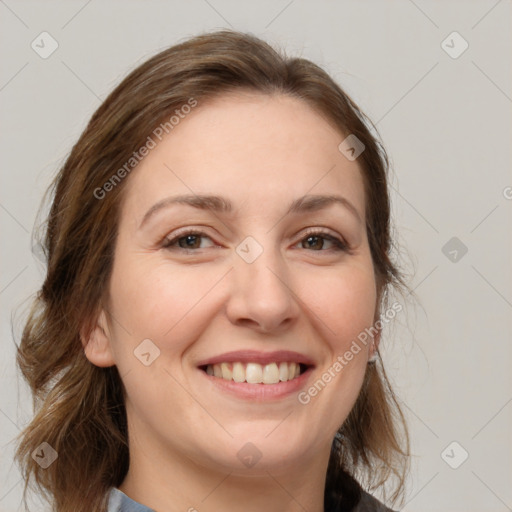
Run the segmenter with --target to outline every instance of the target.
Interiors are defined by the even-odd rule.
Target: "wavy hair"
[[[153,131],[192,99],[199,103],[239,88],[270,95],[283,94],[305,101],[345,136],[353,133],[366,147],[357,160],[363,176],[368,237],[377,284],[379,313],[387,306],[388,289],[407,287],[399,270],[391,260],[390,205],[388,186],[389,160],[371,122],[348,95],[325,71],[305,58],[291,58],[251,34],[224,30],[198,35],[158,53],[131,72],[98,107],[46,193],[52,198],[42,243],[47,261],[46,276],[32,303],[23,327],[16,362],[33,395],[34,417],[18,436],[15,456],[25,482],[23,498],[33,483],[57,512],[106,512],[108,489],[121,484],[128,470],[129,453],[123,383],[116,367],[101,368],[91,364],[85,356],[81,339],[87,339],[102,306],[106,303],[124,187],[128,179],[112,182],[126,164],[147,142]],[[339,431],[341,442],[334,442],[328,466],[325,492],[350,509],[360,500],[362,485],[370,490],[379,488],[392,476],[396,477],[393,500],[402,495],[408,463],[409,440],[403,414],[379,358],[376,364],[369,364],[355,405]],[[31,455],[45,441],[59,454],[57,460],[44,470]],[[107,194],[100,192],[108,181],[111,185]]]

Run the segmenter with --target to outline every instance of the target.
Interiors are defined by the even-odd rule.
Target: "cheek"
[[[111,295],[113,312],[122,328],[115,329],[116,336],[114,341],[119,346],[122,339],[123,346],[118,348],[125,353],[127,342],[132,350],[145,339],[150,339],[159,347],[163,355],[169,353],[176,355],[185,350],[187,346],[204,328],[204,323],[208,321],[211,308],[208,304],[207,296],[224,272],[210,268],[190,267],[177,269],[175,265],[142,254],[126,258],[120,257],[116,262],[111,281]]]
[[[376,304],[376,288],[372,266],[362,259],[328,272],[323,269],[317,269],[314,274],[309,273],[302,283],[302,293],[305,309],[312,312],[309,316],[313,325],[316,341],[324,347],[326,356],[314,379],[298,396],[298,402],[304,406],[304,412],[312,429],[335,432],[348,416],[359,394],[367,367],[367,354],[369,343],[363,343],[357,338],[373,324]]]
[[[358,263],[327,272],[322,268],[308,274],[302,280],[302,290],[301,297],[307,307],[312,310],[319,319],[319,323],[330,342],[332,349],[338,352],[344,350],[360,333],[373,324],[376,305],[376,287],[372,266]]]
[[[154,417],[155,408],[168,406],[169,400],[179,404],[182,417],[179,423],[183,422],[187,410],[194,410],[195,401],[186,393],[181,393],[176,380],[182,381],[182,371],[183,355],[206,330],[216,310],[209,293],[226,271],[203,270],[198,267],[178,270],[167,262],[159,262],[143,254],[129,259],[119,258],[111,278],[112,312],[114,316],[112,341],[116,365],[126,388],[129,407],[134,408],[141,419]],[[148,352],[151,363],[146,366],[137,356]],[[168,418],[176,430],[181,427]]]

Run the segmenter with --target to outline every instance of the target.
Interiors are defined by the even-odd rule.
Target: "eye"
[[[312,230],[307,232],[305,237],[301,239],[302,248],[311,249],[317,252],[330,250],[339,251],[348,251],[348,247],[347,244],[338,238],[327,233],[317,230]],[[331,247],[324,248],[327,240],[327,245],[331,244]]]
[[[170,250],[175,249],[190,249],[188,250],[201,249],[213,246],[213,243],[207,246],[201,245],[201,239],[206,239],[211,240],[205,233],[197,231],[186,231],[188,232],[183,232],[177,235],[171,239],[166,238],[163,243],[162,247]]]
[[[194,250],[203,249],[215,246],[210,237],[203,232],[195,230],[189,230],[178,234],[171,238],[167,238],[162,242],[162,247],[169,250],[181,249],[186,250]],[[340,239],[321,230],[309,230],[300,242],[303,249],[310,249],[315,252],[338,251],[349,251],[348,245]],[[210,240],[209,244],[203,245],[202,240]]]

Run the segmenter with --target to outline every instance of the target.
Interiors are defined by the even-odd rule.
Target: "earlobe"
[[[377,334],[374,336],[368,352],[368,362],[371,363],[377,362],[376,361],[378,357],[378,353],[377,352],[380,340],[380,331],[381,333],[380,329]]]
[[[380,325],[379,326],[376,333],[373,337],[372,342],[369,348],[368,355],[368,362],[372,363],[376,361],[378,357],[378,352],[377,352],[381,338],[382,326],[381,322],[379,320],[380,315],[376,315],[376,318],[374,322],[374,326]]]
[[[115,365],[113,354],[111,347],[111,338],[107,320],[104,310],[102,310],[98,316],[96,322],[88,336],[83,333],[80,334],[82,344],[84,348],[84,354],[91,363],[99,367],[109,367]]]

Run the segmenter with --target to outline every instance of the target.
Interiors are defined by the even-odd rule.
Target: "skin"
[[[322,511],[328,459],[333,436],[350,412],[361,387],[368,359],[377,345],[366,345],[307,406],[300,403],[295,394],[270,403],[241,400],[220,391],[197,370],[198,361],[233,350],[252,349],[261,351],[294,350],[311,356],[316,363],[307,387],[317,380],[376,317],[376,283],[365,226],[365,196],[359,163],[346,159],[337,148],[345,137],[303,101],[286,96],[236,92],[199,105],[152,150],[127,179],[109,291],[109,303],[98,318],[97,325],[84,344],[87,358],[98,367],[117,365],[125,387],[131,464],[120,489],[133,499],[159,512],[192,510],[211,511]],[[229,199],[235,207],[232,213],[213,212],[176,204],[155,213],[140,227],[144,215],[157,201],[179,194],[214,194]],[[291,201],[305,195],[338,194],[346,198],[357,210],[360,220],[342,205],[332,205],[319,211],[284,215]],[[162,247],[184,226],[206,232],[194,242],[196,250]],[[250,265],[236,253],[236,247],[250,235],[264,248],[262,254]],[[160,349],[160,355],[147,367],[134,356],[134,349],[147,338]],[[308,242],[307,227],[316,227],[347,242],[351,252],[336,250],[334,244],[322,238]],[[243,466],[236,453],[249,441],[263,455],[253,467]]]

